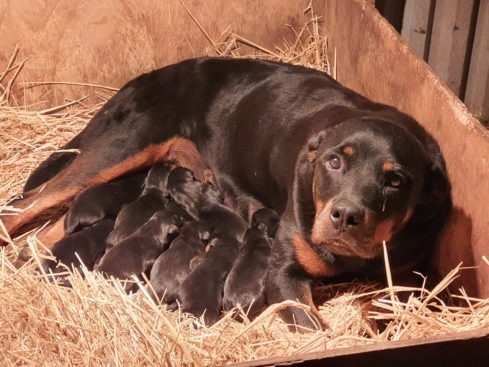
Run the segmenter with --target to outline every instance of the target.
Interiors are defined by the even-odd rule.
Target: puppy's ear
[[[171,234],[177,233],[179,231],[179,227],[176,225],[172,223],[168,225],[168,233]]]
[[[435,162],[426,171],[423,190],[420,201],[416,211],[419,218],[425,221],[428,221],[434,218],[438,214],[441,207],[450,200],[450,193],[451,189],[444,163],[441,159],[435,159]]]
[[[315,135],[311,138],[309,140],[307,144],[307,151],[306,155],[308,160],[311,164],[314,164],[316,160],[318,154],[318,150],[320,145],[324,139],[327,133],[323,130]]]

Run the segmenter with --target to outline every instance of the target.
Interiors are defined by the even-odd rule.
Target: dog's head
[[[277,231],[279,225],[280,219],[276,211],[272,209],[268,208],[261,208],[253,213],[251,223],[251,227],[259,229],[266,233],[269,238],[274,238]]]
[[[434,154],[412,134],[401,127],[387,121],[372,119],[353,119],[344,122],[331,129],[323,131],[312,137],[305,148],[298,163],[294,196],[296,203],[296,217],[301,225],[303,234],[312,243],[318,246],[323,246],[331,253],[342,256],[353,256],[368,259],[381,255],[381,243],[392,239],[395,234],[400,232],[415,217],[420,220],[428,220],[435,215],[448,193],[448,182],[443,162],[440,155]]]
[[[162,163],[153,166],[149,171],[145,179],[144,186],[144,192],[147,192],[148,190],[155,189],[162,192],[165,196],[166,194],[168,177],[174,166],[172,164]]]
[[[193,172],[183,167],[176,167],[171,172],[168,178],[168,190],[174,201],[191,215],[194,219],[198,219],[198,212],[197,207],[204,202],[218,202],[222,201],[220,192],[212,185],[206,182],[199,182],[194,176]]]

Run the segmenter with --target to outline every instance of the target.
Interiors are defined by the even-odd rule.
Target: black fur
[[[180,290],[180,286],[190,273],[190,265],[192,260],[197,256],[203,256],[205,248],[204,241],[209,240],[209,233],[203,225],[199,222],[192,221],[183,225],[178,236],[172,242],[169,249],[160,255],[155,262],[150,273],[150,280],[157,297],[167,304],[174,304],[178,297]]]
[[[166,208],[157,212],[142,226],[135,232],[122,241],[117,246],[110,248],[102,258],[96,269],[106,275],[115,277],[121,279],[131,279],[132,275],[140,276],[142,272],[148,275],[154,262],[163,251],[167,248],[171,241],[172,237],[177,235],[180,227],[189,219],[186,213],[173,203],[169,203]],[[136,290],[136,286],[128,286],[126,290]]]
[[[128,159],[144,149],[177,136],[193,141],[220,183],[221,179],[228,182],[236,195],[247,195],[280,213],[281,221],[272,250],[273,263],[267,281],[267,301],[271,303],[293,298],[311,304],[311,285],[314,278],[347,273],[358,275],[374,273],[382,269],[379,237],[389,237],[388,244],[393,266],[399,269],[412,267],[425,257],[439,232],[450,206],[449,183],[439,147],[430,135],[412,118],[391,107],[373,102],[342,86],[324,73],[298,66],[259,60],[216,58],[201,58],[181,62],[143,75],[128,83],[101,109],[82,133],[69,146],[82,152],[68,167],[71,171],[52,191],[65,183],[81,188],[100,172]],[[301,311],[292,308],[283,314],[286,321],[308,327],[317,326]],[[341,161],[341,169],[333,170],[327,166],[334,155]],[[6,222],[12,231],[22,224],[18,217]],[[343,149],[349,144],[356,148],[357,154],[347,155]],[[392,184],[399,174],[403,187],[393,190]],[[381,170],[386,160],[394,163],[388,173]],[[379,232],[379,222],[393,227]],[[318,258],[315,264],[320,269],[313,269],[310,261]],[[93,163],[82,167],[77,164],[84,161]],[[26,221],[32,213],[23,217]]]
[[[106,239],[114,225],[114,221],[110,219],[105,219],[89,227],[87,227],[77,232],[67,236],[55,244],[51,250],[52,254],[56,260],[43,260],[43,267],[46,272],[52,271],[54,273],[65,272],[67,269],[58,264],[60,263],[74,269],[80,269],[81,266],[80,259],[88,270],[92,270],[97,262],[103,255],[106,250]]]
[[[110,234],[107,240],[110,247],[115,246],[132,234],[148,221],[153,214],[162,209],[168,204],[167,191],[167,182],[168,176],[173,168],[173,165],[163,164],[159,164],[150,169],[146,177],[144,184],[144,190],[138,198],[122,208],[116,218],[114,230]]]

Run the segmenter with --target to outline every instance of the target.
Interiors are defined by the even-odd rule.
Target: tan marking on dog
[[[351,146],[346,146],[343,148],[343,152],[347,155],[351,157],[352,156],[355,154],[356,154],[356,149]]]
[[[385,161],[383,164],[382,168],[383,172],[389,172],[395,170],[396,166],[396,163],[392,161]]]
[[[313,276],[318,277],[322,277],[333,276],[334,272],[330,269],[320,257],[314,250],[309,243],[302,238],[298,233],[293,238],[293,243],[295,251],[296,258],[299,263],[304,269],[308,273]]]
[[[55,222],[55,223],[51,225],[39,232],[36,236],[39,241],[48,249],[52,248],[56,242],[60,241],[65,235],[64,227],[65,215],[64,215]]]
[[[311,239],[313,243],[319,245],[323,243],[329,231],[331,223],[330,217],[330,212],[332,205],[332,201],[330,200],[326,202],[320,202],[316,207],[316,211],[314,223],[312,229],[311,235]]]
[[[318,154],[317,151],[311,151],[306,153],[307,159],[310,162],[312,162],[316,160]]]
[[[134,155],[113,166],[99,172],[90,173],[91,161],[93,156],[83,152],[68,166],[44,185],[25,194],[25,198],[15,202],[13,207],[24,210],[17,215],[1,217],[8,233],[12,235],[20,228],[34,219],[45,210],[68,202],[81,191],[86,188],[98,184],[108,182],[129,172],[163,161],[171,160],[177,164],[196,171],[197,178],[204,179],[204,170],[207,168],[203,162],[194,144],[187,139],[175,137],[161,144],[151,145]]]

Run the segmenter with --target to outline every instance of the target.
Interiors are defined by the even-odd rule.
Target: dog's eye
[[[334,155],[333,154],[325,163],[325,164],[328,169],[337,170],[341,168],[341,160],[338,156]]]
[[[386,185],[390,187],[395,188],[397,189],[401,187],[402,183],[402,179],[400,176],[396,175],[389,177],[386,182]]]

